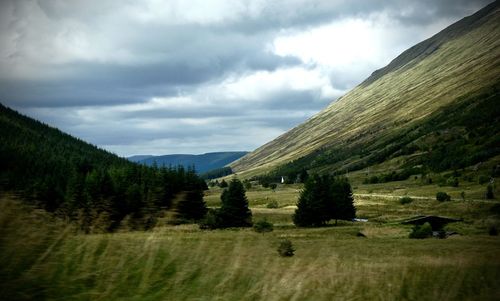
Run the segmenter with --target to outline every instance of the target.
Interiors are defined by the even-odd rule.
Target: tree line
[[[0,145],[0,191],[14,192],[26,201],[46,210],[79,222],[84,232],[90,232],[97,223],[103,231],[114,231],[126,222],[129,229],[148,229],[154,226],[164,211],[173,211],[177,222],[197,222],[206,228],[247,227],[252,225],[252,216],[245,193],[245,185],[237,179],[233,179],[228,183],[222,180],[221,208],[208,210],[203,199],[203,191],[208,188],[204,180],[197,175],[194,168],[146,166],[131,162],[64,133],[54,128],[20,114],[0,104],[0,130],[3,139]],[[307,181],[298,201],[298,208],[293,220],[297,226],[321,225],[332,219],[348,219],[354,216],[350,186],[347,181],[329,176],[314,176],[309,178],[307,172],[302,171],[291,178]]]
[[[303,227],[314,227],[323,226],[333,219],[336,225],[338,220],[354,220],[356,213],[351,186],[347,178],[333,176],[328,174],[322,175],[314,174],[307,179],[301,192],[297,204],[297,208],[293,216],[293,221],[296,226]],[[229,183],[227,187],[221,192],[221,207],[216,209],[210,209],[201,224],[201,228],[210,229],[233,227],[247,227],[252,226],[252,215],[248,205],[248,201],[245,192],[244,184],[234,177]]]
[[[203,190],[207,188],[205,181],[198,177],[193,168],[173,167],[148,167],[131,162],[64,133],[45,124],[22,115],[0,104],[0,131],[2,135],[2,142],[0,146],[0,191],[14,192],[22,199],[48,211],[74,219],[79,219],[86,232],[98,219],[106,230],[115,230],[126,217],[133,229],[144,229],[152,226],[161,211],[172,209],[174,200],[182,193],[183,199],[175,203],[178,219],[195,220],[202,218],[207,210],[203,200]]]
[[[346,178],[336,177],[329,175],[313,175],[305,182],[304,187],[300,194],[295,213],[293,216],[293,222],[298,226],[308,227],[315,226],[320,226],[324,225],[331,220],[335,220],[335,224],[339,220],[351,220],[355,218],[356,210],[354,206],[354,200],[350,184]]]

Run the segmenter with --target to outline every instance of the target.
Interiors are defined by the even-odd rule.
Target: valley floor
[[[195,225],[161,226],[150,232],[137,232],[85,235],[77,235],[55,229],[61,225],[47,226],[47,223],[37,222],[43,214],[36,211],[25,213],[6,200],[0,211],[1,236],[0,261],[2,267],[0,293],[10,300],[44,299],[49,300],[496,300],[500,294],[500,237],[488,235],[488,227],[498,222],[498,213],[491,210],[499,201],[475,200],[456,200],[440,203],[428,197],[416,198],[411,204],[401,205],[393,194],[374,191],[356,194],[357,217],[367,218],[368,222],[340,222],[338,226],[318,228],[297,228],[290,222],[300,185],[279,186],[275,192],[268,189],[254,188],[247,192],[255,221],[266,219],[276,225],[272,233],[258,234],[251,229],[201,230]],[[447,230],[461,233],[445,239],[408,239],[410,227],[399,224],[402,219],[420,214],[436,214],[463,218],[464,222],[447,225]],[[279,257],[276,248],[283,238],[291,240],[296,250],[295,256],[288,258]],[[205,197],[210,206],[218,206],[219,189],[213,189]],[[270,209],[265,206],[271,200],[276,200],[280,208]],[[367,238],[355,236],[361,231]]]

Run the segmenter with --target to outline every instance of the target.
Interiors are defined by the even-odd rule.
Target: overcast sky
[[[375,70],[384,66],[404,50],[486,5],[489,1],[457,0],[386,0],[382,1],[330,0],[219,0],[175,1],[41,0],[37,1],[1,0],[0,9],[0,102],[21,112],[122,156],[142,154],[201,153],[214,151],[253,150],[302,122],[358,84]]]

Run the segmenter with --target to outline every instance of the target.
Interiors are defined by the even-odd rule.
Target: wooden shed
[[[417,216],[402,222],[402,224],[424,225],[423,224],[428,222],[431,226],[433,231],[438,231],[442,230],[445,225],[449,223],[462,221],[462,219],[457,219],[445,217],[428,215],[426,216],[421,215],[423,216]]]

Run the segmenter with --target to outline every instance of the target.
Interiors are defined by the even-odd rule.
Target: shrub
[[[458,187],[459,183],[458,178],[455,177],[451,177],[447,179],[446,184],[453,187]]]
[[[492,168],[491,175],[491,177],[500,177],[500,164],[497,164],[496,166]]]
[[[464,181],[471,182],[473,181],[473,177],[470,175],[465,175],[462,177]]]
[[[252,183],[249,181],[247,180],[243,182],[245,189],[248,190],[252,188]]]
[[[490,212],[491,212],[496,215],[499,215],[500,217],[500,204],[496,204],[494,205],[490,208]]]
[[[295,250],[293,246],[291,241],[287,239],[283,240],[282,240],[279,245],[277,250],[280,256],[285,257],[290,257],[294,255]]]
[[[366,180],[367,184],[374,184],[379,183],[379,178],[376,176],[371,176],[370,178]]]
[[[228,183],[223,179],[219,184],[220,189],[221,188],[225,188],[228,187]]]
[[[275,183],[271,183],[269,186],[269,188],[273,190],[273,191],[277,188],[277,184]]]
[[[272,232],[273,230],[273,224],[264,219],[265,220],[261,220],[255,223],[254,223],[253,227],[254,231],[259,233]]]
[[[498,231],[496,227],[496,226],[493,225],[489,227],[488,232],[490,236],[496,236],[498,235]]]
[[[410,197],[406,196],[402,197],[399,200],[400,204],[404,205],[407,204],[411,203],[414,200]]]
[[[489,199],[494,199],[493,187],[490,183],[487,187],[486,194],[486,198]]]
[[[264,188],[268,188],[270,184],[270,180],[266,177],[262,178],[259,178],[259,184]]]
[[[482,185],[483,184],[487,183],[489,181],[489,177],[485,175],[480,175],[478,178],[478,183]]]
[[[443,192],[438,192],[436,195],[436,200],[440,202],[449,201],[451,200],[450,194],[449,196],[447,193]]]
[[[218,210],[214,209],[209,209],[205,217],[199,224],[200,229],[210,229],[210,230],[214,229],[221,228],[222,224],[220,219]]]
[[[409,235],[409,238],[416,239],[422,239],[433,236],[432,235],[432,228],[430,224],[429,223],[425,223],[422,225],[415,225],[412,231]]]
[[[266,205],[267,208],[274,209],[279,208],[279,204],[276,200],[273,200],[269,201]]]

